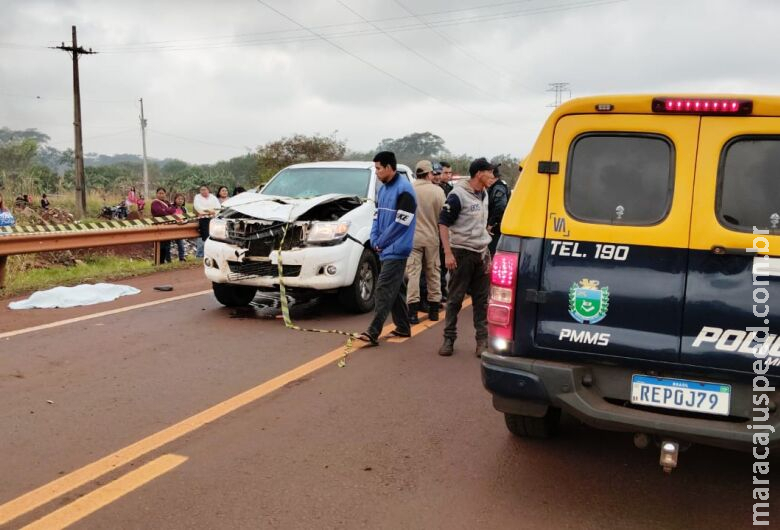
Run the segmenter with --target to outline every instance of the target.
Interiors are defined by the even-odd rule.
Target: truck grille
[[[267,257],[271,252],[279,249],[284,231],[285,223],[236,219],[227,221],[227,236],[230,240],[235,242],[240,246],[249,250],[248,255]],[[303,225],[291,224],[284,239],[282,250],[289,250],[303,246],[305,237]]]
[[[264,276],[270,276],[274,277],[278,276],[278,265],[269,262],[261,261],[236,262],[228,261],[229,268],[228,279],[230,281],[249,279]],[[282,270],[283,277],[296,277],[300,275],[301,265],[283,265]]]

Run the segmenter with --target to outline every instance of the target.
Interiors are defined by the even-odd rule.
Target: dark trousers
[[[160,241],[160,263],[171,263],[171,241]]]
[[[179,240],[175,240],[176,246],[177,244],[178,257],[180,261],[184,261],[186,257],[185,249],[184,240],[180,239]]]
[[[492,258],[494,256],[497,250],[497,246],[501,235],[499,227],[494,227],[494,232],[492,236],[491,241],[488,248]]]
[[[407,288],[405,279],[406,259],[393,259],[380,262],[381,269],[378,277],[375,298],[375,315],[367,331],[371,337],[378,338],[388,314],[392,312],[392,319],[397,329],[402,332],[410,332],[410,326],[407,303],[406,304]]]
[[[453,248],[453,253],[457,263],[457,267],[451,271],[448,286],[449,293],[447,298],[444,336],[454,340],[457,336],[457,319],[465,295],[469,292],[472,298],[473,318],[476,340],[480,341],[487,340],[487,309],[490,284],[490,278],[487,261],[484,254],[457,248]]]
[[[441,291],[442,299],[447,299],[447,270],[445,264],[444,251],[443,247],[440,242],[439,248],[440,260],[440,273]]]

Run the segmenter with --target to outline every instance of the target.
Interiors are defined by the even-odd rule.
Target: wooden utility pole
[[[78,46],[76,26],[72,26],[72,46],[66,47],[63,42],[60,46],[54,48],[70,52],[72,57],[73,67],[74,116],[75,158],[75,180],[76,202],[76,214],[77,218],[83,218],[86,213],[86,188],[84,170],[81,118],[80,89],[78,61],[81,54],[97,54],[91,48],[88,50]]]
[[[147,162],[146,139],[145,131],[147,125],[147,121],[144,116],[143,99],[140,97],[140,118],[142,138],[143,160],[143,171],[144,193],[144,197],[148,199],[150,197],[149,192],[148,165]]]

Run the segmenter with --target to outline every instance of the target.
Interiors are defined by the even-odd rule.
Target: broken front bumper
[[[285,287],[302,288],[320,290],[332,290],[347,286],[353,282],[363,247],[352,240],[348,239],[338,245],[318,247],[315,246],[282,251],[282,261]],[[267,258],[242,258],[245,251],[238,246],[208,238],[204,247],[204,268],[206,276],[211,282],[272,288],[279,285],[277,252],[273,250]]]

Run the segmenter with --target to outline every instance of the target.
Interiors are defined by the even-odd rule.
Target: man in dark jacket
[[[445,197],[449,195],[453,188],[452,182],[453,172],[450,162],[445,161],[441,161],[435,165],[434,170],[435,177],[434,182],[445,192]],[[440,278],[441,284],[440,288],[442,296],[442,303],[446,302],[447,294],[447,270],[444,264],[444,249],[440,242]]]
[[[445,193],[445,196],[449,195],[453,188],[452,181],[453,171],[450,163],[446,161],[440,161],[439,163],[435,164],[434,169],[436,176],[434,183],[440,186]]]
[[[409,179],[396,172],[397,164],[394,152],[384,151],[377,154],[374,158],[376,176],[383,184],[379,190],[377,198],[377,209],[371,232],[370,245],[379,256],[381,268],[377,283],[375,299],[375,315],[368,329],[358,337],[373,346],[378,345],[378,339],[387,316],[391,313],[396,328],[391,334],[405,337],[412,336],[406,300],[406,286],[404,279],[407,259],[412,249],[416,223],[416,197]]]
[[[491,257],[495,254],[498,242],[501,234],[500,225],[507,206],[510,193],[507,183],[501,177],[499,171],[500,163],[494,167],[494,176],[496,180],[490,187],[488,193],[488,231],[491,235],[491,241],[489,248]]]

